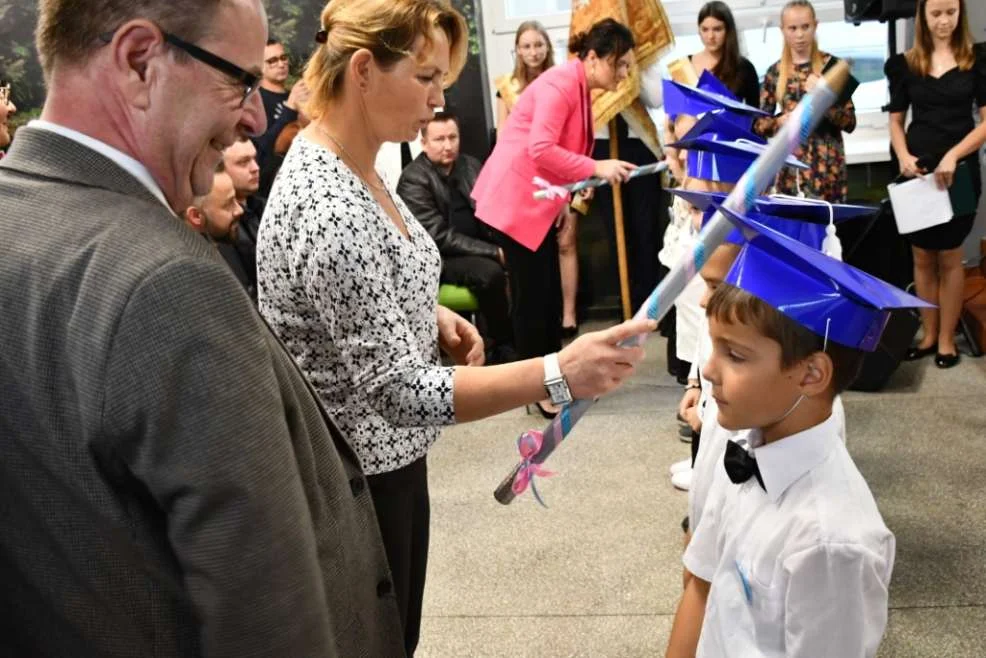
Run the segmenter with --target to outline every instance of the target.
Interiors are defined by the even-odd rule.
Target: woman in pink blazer
[[[565,200],[533,200],[535,176],[553,184],[566,184],[594,175],[613,181],[623,181],[635,166],[619,160],[594,161],[590,156],[594,137],[591,96],[594,89],[613,90],[625,78],[632,63],[634,42],[630,29],[615,20],[606,19],[570,39],[569,51],[578,56],[543,73],[523,91],[507,120],[498,132],[496,146],[476,181],[472,194],[476,204],[476,217],[494,229],[505,254],[510,278],[515,342],[520,358],[531,358],[558,351],[561,346],[561,294],[556,223],[566,204]],[[544,402],[538,406],[542,414],[551,418],[557,411]]]

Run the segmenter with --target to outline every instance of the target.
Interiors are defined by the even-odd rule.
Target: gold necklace
[[[316,128],[332,141],[354,165],[359,176],[363,182],[373,189],[384,192],[389,196],[389,190],[380,178],[379,174],[375,173],[381,184],[376,184],[370,181],[368,177],[364,173],[355,159],[348,151],[343,144],[324,128],[321,123],[317,123]]]

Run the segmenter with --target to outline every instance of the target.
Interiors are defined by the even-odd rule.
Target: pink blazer
[[[521,93],[505,124],[499,129],[495,149],[485,164],[473,188],[472,196],[476,203],[476,217],[534,251],[540,246],[565,203],[561,200],[533,200],[534,177],[538,176],[553,184],[567,184],[591,176],[595,169],[595,162],[589,155],[592,151],[594,135],[591,102],[582,62],[574,58],[567,63],[552,68],[542,74]]]

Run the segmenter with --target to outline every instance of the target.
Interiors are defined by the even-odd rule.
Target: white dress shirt
[[[150,191],[170,212],[174,213],[159,186],[145,166],[134,158],[103,142],[75,130],[45,120],[35,119],[27,124],[29,128],[44,130],[55,133],[80,144],[99,153],[112,161],[129,173]]]
[[[844,658],[875,655],[886,627],[889,584],[895,556],[895,538],[885,525],[869,489],[838,436],[836,415],[801,433],[761,446],[759,431],[750,431],[749,440],[767,491],[753,478],[738,486],[729,481],[724,469],[717,469],[701,522],[684,556],[685,566],[696,576],[712,583],[696,655],[709,657],[740,656],[796,657],[837,656]]]
[[[711,391],[711,384],[701,376],[701,369],[711,355],[711,340],[707,335],[707,322],[705,340],[700,341],[699,364],[698,372],[703,387],[699,405],[699,416],[702,422],[699,445],[693,466],[692,477],[689,489],[689,526],[693,535],[699,525],[717,469],[724,471],[723,460],[728,440],[736,441],[747,440],[750,430],[730,431],[718,424],[718,408],[716,400],[706,393]],[[844,406],[840,395],[836,395],[833,402],[832,416],[839,439],[845,444],[846,437]]]

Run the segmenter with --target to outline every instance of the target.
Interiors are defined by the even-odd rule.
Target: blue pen
[[[747,577],[743,569],[738,560],[733,560],[741,581],[746,599],[749,604],[752,604],[753,593]]]

